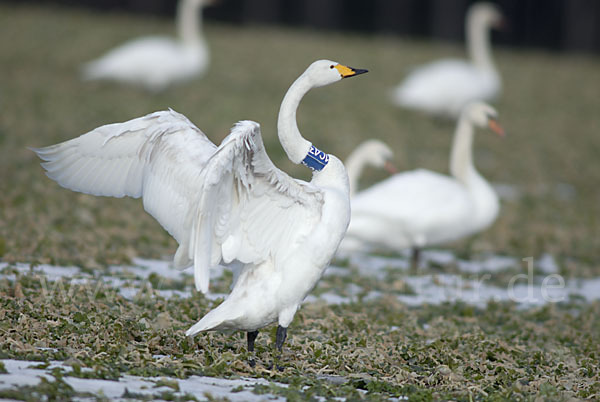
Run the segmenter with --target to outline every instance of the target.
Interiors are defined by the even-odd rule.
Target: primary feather
[[[196,191],[200,184],[199,179],[202,169],[216,147],[205,135],[184,116],[174,111],[170,110],[155,113],[125,122],[102,126],[74,139],[55,145],[34,150],[41,159],[45,161],[42,165],[49,177],[67,189],[99,196],[105,196],[142,198],[145,209],[179,242],[191,228],[186,216],[195,203]]]

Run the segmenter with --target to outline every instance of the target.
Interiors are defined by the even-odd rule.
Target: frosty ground
[[[418,396],[417,388],[395,387],[377,378],[388,373],[348,369],[340,371],[328,367],[328,352],[314,347],[315,339],[325,338],[326,330],[311,342],[295,332],[296,324],[291,325],[291,344],[284,354],[287,367],[281,372],[269,370],[270,347],[263,338],[260,353],[262,366],[255,370],[246,365],[244,337],[223,334],[201,335],[205,339],[197,345],[187,341],[191,355],[181,354],[181,350],[166,354],[160,347],[138,362],[128,361],[125,366],[119,357],[102,350],[94,356],[84,352],[94,348],[91,344],[61,342],[75,334],[90,331],[83,335],[91,341],[99,334],[87,325],[93,318],[77,311],[73,315],[33,325],[51,332],[30,345],[23,343],[22,335],[6,322],[1,326],[12,356],[26,360],[3,358],[4,374],[0,374],[0,396],[11,397],[52,394],[79,398],[198,399],[259,400],[295,396],[352,397],[347,387],[364,397],[393,399]],[[587,310],[600,296],[600,279],[563,278],[553,257],[546,254],[530,262],[506,256],[488,255],[476,260],[462,260],[445,250],[430,250],[423,254],[423,266],[416,272],[409,271],[408,257],[355,254],[336,260],[337,265],[329,267],[323,280],[305,302],[302,311],[309,311],[301,320],[309,334],[314,332],[309,316],[332,305],[344,310],[398,303],[415,309],[432,311],[460,307],[467,318],[491,313],[509,303],[514,313],[529,316]],[[144,313],[131,319],[121,336],[109,329],[104,335],[117,338],[116,342],[152,343],[161,332],[166,336],[175,326],[181,343],[181,332],[195,321],[181,322],[168,313],[186,300],[201,298],[192,288],[193,280],[189,270],[181,272],[171,268],[168,261],[135,258],[132,265],[109,266],[105,272],[87,272],[75,266],[65,267],[43,264],[0,264],[0,280],[4,294],[18,305],[24,303],[34,290],[44,310],[58,303],[119,305],[124,316],[126,306],[171,305],[156,315]],[[439,355],[439,360],[423,380],[446,383],[449,395],[461,395],[451,391],[465,374],[464,369]],[[345,347],[348,337],[353,337],[366,351],[375,346],[353,321],[342,316],[335,316],[349,326],[333,339],[343,355],[353,353]],[[223,300],[231,280],[231,273],[225,269],[213,271],[214,292],[198,304],[210,306]],[[426,337],[420,341],[422,346],[439,342],[440,316],[410,322]],[[308,383],[290,384],[286,372],[297,375],[305,369],[293,355],[298,348],[305,348],[317,365],[307,372]],[[215,346],[211,342],[217,339],[226,343],[216,348],[207,368],[198,363],[195,368],[187,371],[185,362],[196,360]],[[399,333],[405,325],[392,319],[382,334]],[[563,384],[549,381],[543,389],[555,396]],[[468,393],[478,397],[489,392],[472,383]],[[97,365],[103,358],[116,360],[117,369]],[[34,319],[31,315],[12,316],[19,324]],[[114,352],[129,346],[107,340]],[[403,357],[395,363],[408,369],[405,373],[411,378],[409,359],[402,364]],[[381,319],[362,313],[362,320],[375,322]],[[519,378],[515,381],[525,390],[530,381]],[[587,389],[582,381],[571,391]],[[71,323],[61,333],[62,320]],[[398,344],[394,347],[411,349],[410,345]],[[397,313],[407,315],[406,306]],[[144,337],[136,340],[136,329]],[[13,305],[16,313],[24,308]]]

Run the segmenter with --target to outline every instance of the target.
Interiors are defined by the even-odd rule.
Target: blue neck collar
[[[311,147],[305,158],[303,159],[301,163],[309,168],[314,171],[320,171],[326,166],[329,161],[329,155],[322,151],[311,145]]]

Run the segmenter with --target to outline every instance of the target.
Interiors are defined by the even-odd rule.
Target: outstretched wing
[[[44,148],[32,149],[44,161],[43,166],[48,176],[63,187],[76,191],[94,195],[119,197],[128,196],[136,198],[143,197],[144,207],[179,243],[191,229],[191,221],[186,221],[190,211],[194,210],[200,185],[199,180],[203,167],[217,148],[203,133],[184,116],[172,110],[154,113],[122,123],[110,124],[95,129],[77,138]],[[178,266],[190,265],[192,261],[176,260]]]
[[[189,240],[181,245],[188,244],[187,257],[194,260],[196,288],[204,293],[208,292],[209,268],[221,262],[228,263],[237,259],[246,264],[252,263],[257,264],[269,258],[274,258],[275,267],[295,250],[314,229],[321,219],[323,193],[311,184],[295,180],[274,166],[265,151],[261,136],[259,124],[251,121],[241,121],[234,126],[231,133],[222,143],[206,165],[201,182],[200,198]]]

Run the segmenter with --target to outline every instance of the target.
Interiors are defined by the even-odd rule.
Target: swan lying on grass
[[[323,86],[367,72],[326,60],[313,62],[290,87],[281,104],[278,121],[278,133],[281,144],[292,162],[306,165],[314,171],[311,182],[296,180],[274,166],[264,149],[259,124],[251,121],[239,121],[218,147],[184,116],[172,111],[158,112],[126,122],[103,126],[79,137],[59,144],[34,150],[41,159],[49,177],[65,188],[94,195],[143,198],[144,208],[180,243],[173,264],[181,269],[193,264],[196,288],[203,293],[208,293],[210,267],[220,264],[242,263],[242,270],[226,300],[207,314],[185,333],[190,336],[209,330],[247,330],[249,352],[253,351],[258,329],[278,321],[276,347],[281,351],[289,326],[300,304],[317,282],[333,256],[347,228],[350,217],[349,186],[345,167],[338,158],[320,151],[301,135],[296,122],[296,111],[303,96],[312,88]]]

